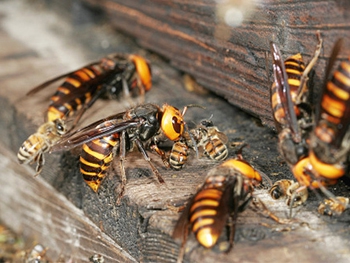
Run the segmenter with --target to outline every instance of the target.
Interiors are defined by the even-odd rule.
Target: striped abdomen
[[[301,81],[300,80],[301,76],[304,72],[305,66],[304,62],[302,61],[302,57],[300,53],[297,54],[286,59],[284,63],[288,79],[288,84],[289,84],[292,101],[295,105]],[[278,93],[276,89],[276,85],[274,81],[271,88],[271,101],[274,118],[280,125],[284,126],[285,122],[286,122],[285,118],[286,118],[280,95]],[[298,116],[298,111],[295,106],[296,113]]]
[[[302,57],[300,53],[297,54],[286,59],[284,63],[286,70],[286,71],[288,78],[288,82],[290,89],[291,96],[294,103],[296,102],[296,98],[298,94],[299,88],[301,83],[300,79],[305,69],[305,65],[302,59]]]
[[[45,152],[47,151],[49,147],[44,136],[38,133],[33,133],[27,140],[23,142],[22,146],[19,149],[17,156],[20,163],[21,164],[27,164],[33,162],[31,161],[36,161],[36,160],[40,154],[40,153]]]
[[[346,61],[341,63],[337,71],[333,74],[333,78],[327,84],[322,97],[320,111],[320,120],[315,129],[316,134],[319,139],[330,144],[336,144],[333,146],[339,147],[343,139],[346,132],[347,132],[350,121],[350,61]]]
[[[113,157],[114,148],[119,146],[119,134],[114,134],[102,138],[93,140],[83,145],[82,152],[80,156],[80,170],[86,183],[87,183],[96,193],[98,189],[109,168],[114,156]]]
[[[19,149],[17,157],[21,164],[25,163],[26,164],[30,163],[34,161],[38,162],[37,171],[40,172],[42,167],[44,163],[43,153],[48,152],[51,148],[61,137],[66,131],[65,124],[59,119],[52,122],[47,122],[42,125],[38,128],[37,132],[28,137],[26,141],[25,140]]]
[[[218,161],[223,160],[227,157],[228,153],[227,147],[226,146],[218,137],[214,135],[214,136],[208,138],[208,139],[204,144],[204,153],[212,159]]]
[[[337,71],[333,74],[333,78],[327,83],[322,96],[320,108],[319,119],[313,133],[312,144],[312,150],[310,154],[310,161],[317,176],[332,180],[336,180],[344,175],[347,168],[347,158],[349,149],[348,142],[349,139],[347,133],[349,133],[350,115],[350,61],[346,61],[341,63]]]
[[[65,82],[60,86],[50,100],[50,103],[47,114],[49,122],[59,118],[62,119],[68,116],[73,114],[85,104],[89,102],[96,91],[100,87],[95,83],[92,82],[104,73],[104,70],[98,65],[92,65],[81,69],[74,72],[66,78]]]
[[[188,147],[186,144],[186,143],[178,141],[173,144],[171,152],[169,158],[169,163],[173,169],[180,170],[186,162],[187,161],[188,151]]]
[[[226,184],[227,177],[223,176],[211,176],[207,178],[205,183],[203,187],[195,196],[192,202],[190,209],[190,223],[192,227],[192,231],[195,235],[199,243],[205,247],[209,248],[213,247],[216,243],[223,229],[218,229],[215,225],[219,219],[216,217],[219,212],[220,207],[219,205],[221,201],[223,195],[224,187],[225,182]]]

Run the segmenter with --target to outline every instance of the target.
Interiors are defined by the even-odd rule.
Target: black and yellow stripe
[[[109,168],[114,157],[113,154],[115,147],[119,147],[119,134],[114,134],[102,138],[96,139],[83,145],[82,150],[80,157],[80,171],[82,174],[85,181],[91,188],[96,193]]]
[[[73,114],[85,104],[89,102],[100,86],[92,82],[97,78],[102,76],[105,72],[99,65],[91,65],[76,71],[69,75],[61,86],[57,88],[55,94],[51,97],[49,107],[47,113],[47,117],[48,121],[53,121],[58,118],[62,119]],[[76,89],[81,89],[79,91]],[[84,89],[81,87],[85,87]]]
[[[183,249],[189,230],[194,233],[198,242],[203,246],[207,248],[212,248],[217,242],[225,226],[229,225],[229,240],[230,246],[226,252],[232,248],[235,232],[235,224],[237,219],[238,213],[243,211],[251,200],[255,185],[261,184],[262,178],[261,176],[255,169],[242,159],[230,159],[215,167],[209,171],[203,184],[197,192],[189,201],[177,222],[173,232],[172,237],[176,239],[181,238],[182,242],[182,249]],[[183,250],[178,257],[180,258],[183,254]]]
[[[299,53],[287,58],[284,63],[288,79],[287,80],[290,88],[290,92],[293,104],[295,105],[298,94],[299,89],[301,82],[301,77],[305,69],[305,65],[303,61],[302,57],[300,53]],[[286,121],[286,114],[283,107],[281,99],[277,91],[276,84],[274,81],[271,88],[271,102],[274,118],[280,125],[284,126]],[[299,113],[297,107],[294,107],[297,117]]]
[[[185,142],[178,141],[173,144],[172,149],[170,153],[169,159],[169,163],[173,169],[178,170],[179,170],[183,167],[187,160],[188,154],[189,149]]]
[[[228,155],[228,150],[226,146],[222,141],[223,140],[219,139],[216,135],[213,136],[208,138],[208,139],[204,144],[204,153],[212,159],[217,161],[224,160]]]
[[[325,86],[321,100],[319,114],[319,118],[313,132],[312,141],[312,146],[309,158],[314,171],[317,177],[322,179],[326,179],[329,185],[336,182],[336,180],[344,175],[347,169],[347,157],[348,153],[341,155],[340,153],[347,150],[343,149],[344,145],[343,139],[349,131],[350,117],[350,59],[341,63],[338,68],[334,73],[332,78]]]
[[[333,74],[333,78],[327,84],[322,97],[320,110],[320,116],[321,120],[318,126],[321,126],[322,122],[325,120],[329,127],[333,129],[333,132],[331,129],[327,132],[330,137],[322,138],[323,132],[317,130],[321,130],[321,127],[316,127],[316,133],[319,139],[333,143],[334,140],[339,144],[347,130],[346,125],[343,129],[339,129],[338,125],[344,126],[344,123],[349,123],[350,103],[350,60],[341,63],[337,71]],[[341,137],[336,137],[340,134]],[[345,131],[342,133],[340,132]]]
[[[223,195],[224,187],[228,177],[222,176],[215,176],[215,184],[213,184],[213,177],[209,177],[204,184],[202,189],[196,194],[193,200],[190,210],[190,222],[192,226],[192,232],[195,234],[196,238],[201,245],[207,248],[213,247],[216,243],[218,239],[221,232],[214,228],[215,221],[218,219],[214,217],[217,216],[221,199]]]
[[[296,101],[296,98],[298,94],[299,89],[301,82],[300,80],[303,73],[305,69],[305,65],[303,61],[302,56],[299,52],[298,54],[292,56],[286,59],[284,63],[286,71],[288,78],[288,82],[293,103],[297,102]]]
[[[41,151],[45,151],[47,147],[46,148],[46,143],[44,138],[39,134],[35,133],[30,136],[27,140],[23,142],[22,146],[19,149],[17,156],[20,163],[21,164],[26,164],[30,163],[34,160],[36,159],[37,155],[41,153]]]

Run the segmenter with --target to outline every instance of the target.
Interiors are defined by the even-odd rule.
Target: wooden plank
[[[36,242],[39,242],[48,248],[48,257],[52,259],[56,260],[60,257],[67,261],[70,259],[74,262],[87,262],[89,258],[95,254],[100,254],[108,262],[138,262],[127,253],[112,239],[104,233],[88,218],[84,215],[83,211],[77,208],[61,194],[57,192],[54,188],[41,178],[34,178],[32,175],[32,170],[24,166],[18,166],[14,153],[10,151],[1,143],[0,152],[0,168],[2,172],[2,176],[0,176],[0,182],[2,186],[2,195],[0,205],[0,218],[2,222],[21,232],[24,237],[29,238]]]
[[[163,166],[161,160],[151,153],[154,163],[166,181],[166,187],[158,184],[147,164],[137,151],[128,154],[126,164],[128,181],[126,188],[126,195],[119,207],[115,205],[118,186],[120,182],[118,171],[112,172],[104,181],[98,193],[94,194],[84,182],[78,170],[78,151],[46,155],[47,164],[39,178],[28,178],[28,171],[22,174],[30,183],[39,186],[17,188],[20,184],[14,179],[13,183],[5,185],[7,178],[1,176],[2,187],[6,187],[6,198],[1,198],[0,220],[16,217],[18,221],[8,219],[6,223],[11,224],[16,231],[20,231],[19,222],[30,224],[20,210],[26,200],[17,199],[18,205],[12,207],[8,203],[15,198],[14,192],[41,188],[43,179],[51,185],[77,208],[82,210],[87,217],[125,251],[138,261],[149,262],[175,262],[177,256],[179,244],[169,237],[179,215],[167,209],[168,204],[182,203],[194,193],[208,171],[216,164],[205,158],[197,159],[192,151],[186,167],[180,171],[167,170]],[[64,19],[50,12],[39,17],[36,12],[25,5],[19,5],[12,2],[1,2],[0,7],[3,13],[3,28],[0,32],[3,47],[0,51],[0,65],[3,70],[0,74],[1,87],[0,92],[0,103],[7,111],[0,111],[0,139],[13,153],[5,153],[6,157],[12,158],[21,144],[43,121],[43,113],[47,106],[47,100],[55,88],[48,88],[36,96],[27,98],[23,94],[33,86],[54,76],[90,61],[93,41],[87,41],[80,45],[77,36],[87,32],[94,37],[95,41],[102,41],[105,37],[101,28],[88,28],[84,32],[84,26],[75,28],[58,22]],[[299,221],[291,225],[279,225],[249,209],[239,216],[234,249],[228,254],[221,254],[216,246],[212,251],[200,248],[191,235],[187,245],[186,262],[250,262],[273,261],[329,262],[335,259],[339,262],[347,262],[349,255],[349,212],[345,213],[340,219],[321,217],[315,212],[319,200],[311,193],[307,205],[294,210]],[[244,157],[257,168],[263,171],[274,180],[293,177],[278,153],[276,135],[268,129],[260,126],[256,120],[212,94],[200,95],[183,90],[181,75],[162,60],[147,53],[142,53],[151,61],[155,75],[154,88],[146,95],[146,101],[161,104],[166,102],[181,108],[186,105],[194,103],[207,106],[206,110],[193,108],[186,113],[186,121],[198,123],[201,119],[208,118],[213,114],[212,120],[229,138],[229,156],[234,158],[237,148],[233,145],[245,142],[250,146],[244,149]],[[82,126],[93,121],[121,111],[130,106],[125,100],[117,101],[98,101],[85,117]],[[268,195],[265,188],[255,192],[278,216],[285,217],[288,210],[283,201],[275,202]],[[128,49],[133,52],[142,52],[125,37],[117,35],[111,43],[118,43],[112,50]],[[341,183],[331,190],[338,194],[348,195],[349,189]],[[10,25],[23,25],[27,21],[33,21],[33,30],[21,26],[11,27]],[[67,27],[72,34],[62,34],[63,28],[52,30],[53,25]],[[36,46],[32,39],[36,39],[36,43],[46,43],[49,53],[42,50],[43,46]],[[43,228],[34,222],[36,231],[43,232]],[[43,207],[44,211],[36,210],[38,214],[45,213],[49,208]],[[68,49],[65,43],[76,40]],[[8,169],[23,169],[12,164]],[[61,199],[50,198],[55,205]],[[41,191],[34,191],[33,195],[41,196]],[[21,173],[13,173],[16,178],[21,178]],[[58,45],[53,49],[49,49],[50,45]],[[98,57],[102,57],[106,53],[100,52]],[[37,31],[41,24],[43,31]],[[52,189],[54,196],[60,196]],[[63,60],[53,59],[64,56]],[[90,252],[100,252],[99,248]],[[24,210],[25,213],[33,213],[29,210]],[[33,32],[28,36],[24,32]],[[90,234],[95,238],[95,231]],[[56,37],[47,38],[51,34]],[[28,202],[36,202],[28,198]],[[62,221],[54,221],[55,225]],[[126,43],[126,48],[121,43]]]
[[[217,9],[220,5],[213,1],[194,1],[174,0],[170,1],[152,0],[145,1],[137,0],[126,1],[114,0],[97,1],[93,0],[83,0],[90,5],[104,9],[112,24],[117,28],[136,38],[142,46],[159,54],[170,60],[171,64],[179,69],[192,75],[203,86],[227,99],[232,104],[261,119],[264,124],[273,126],[269,100],[269,88],[271,84],[267,77],[266,68],[265,52],[269,52],[269,42],[273,40],[277,43],[286,57],[296,53],[301,52],[305,60],[309,61],[314,52],[317,41],[315,35],[316,31],[320,29],[324,42],[324,47],[318,63],[315,68],[314,88],[317,95],[324,76],[325,65],[335,40],[342,37],[346,40],[350,38],[350,9],[348,1],[245,1],[252,4],[246,8],[241,7],[234,1],[222,1],[223,5],[231,2],[231,7],[241,12],[244,19],[241,25],[237,27],[231,27],[223,23]],[[347,57],[350,53],[350,43],[346,41],[341,58]],[[268,62],[271,72],[271,58]],[[230,7],[224,7],[227,11]]]

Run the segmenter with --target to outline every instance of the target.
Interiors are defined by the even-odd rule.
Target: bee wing
[[[125,113],[119,113],[91,124],[83,128],[71,133],[65,135],[52,147],[51,152],[54,152],[62,150],[68,150],[93,140],[114,134],[118,133],[129,128],[136,127],[141,123],[138,119],[124,120],[121,118]]]
[[[273,59],[273,67],[274,79],[276,86],[277,94],[281,101],[282,106],[284,110],[286,118],[287,128],[291,128],[290,129],[296,142],[301,141],[301,132],[300,132],[294,107],[291,96],[290,89],[288,82],[288,78],[282,57],[279,49],[275,43],[271,42],[270,44],[271,48],[271,51]]]
[[[341,38],[337,40],[332,49],[332,51],[328,62],[327,65],[325,73],[325,77],[323,83],[324,84],[323,87],[322,94],[324,94],[325,89],[326,91],[327,81],[329,81],[331,72],[335,63],[339,53],[343,44],[343,39]]]
[[[179,218],[174,228],[172,235],[173,238],[176,239],[182,240],[186,239],[186,236],[184,235],[188,234],[188,228],[190,223],[189,220],[190,220],[189,217],[190,209],[193,203],[194,197],[196,195],[193,195],[189,200],[187,203],[185,208]]]
[[[74,71],[69,72],[58,76],[51,79],[33,88],[25,95],[30,96],[31,96],[42,90],[50,85],[55,82],[72,74],[78,70],[74,70]],[[83,67],[83,68],[86,67],[94,65],[100,63],[98,62],[93,62]]]
[[[235,229],[235,224],[238,216],[239,208],[239,196],[235,196],[234,189],[237,182],[237,177],[230,177],[228,181],[226,182],[226,186],[219,204],[217,214],[213,216],[214,222],[212,226],[212,232],[220,236],[226,224],[229,217],[232,216],[232,226],[231,231],[233,231],[230,236],[234,237]]]
[[[228,139],[227,135],[222,132],[217,132],[217,135],[220,140],[225,144],[227,144],[228,140]]]

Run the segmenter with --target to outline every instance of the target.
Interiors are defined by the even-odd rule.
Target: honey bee
[[[340,196],[338,196],[334,199],[332,198],[326,199],[319,205],[318,210],[319,214],[323,215],[334,216],[332,215],[338,216],[342,214],[345,210],[349,204],[349,198]]]
[[[45,160],[43,154],[49,151],[54,144],[59,140],[62,135],[66,133],[66,127],[64,122],[60,118],[50,122],[47,122],[40,126],[36,133],[32,134],[22,145],[19,149],[17,156],[20,164],[28,164],[33,162],[37,162],[36,171],[36,175],[40,174],[42,170]]]
[[[281,98],[285,122],[281,125],[283,129],[279,132],[279,141],[281,152],[291,169],[294,176],[302,188],[319,189],[327,196],[334,199],[334,196],[324,187],[336,183],[339,178],[343,176],[347,167],[350,144],[350,134],[349,130],[350,116],[350,100],[348,99],[350,95],[350,61],[342,62],[330,81],[328,79],[341,45],[339,41],[335,44],[332,53],[331,58],[326,70],[325,84],[322,93],[321,100],[316,111],[315,120],[311,131],[305,130],[298,121],[294,103],[291,97],[289,85],[287,81],[286,71],[284,67],[280,53],[276,45],[271,44],[274,60],[275,85],[279,91],[277,92]],[[314,59],[317,54],[317,48]]]
[[[202,149],[204,155],[213,160],[218,161],[224,160],[228,155],[228,150],[226,144],[228,140],[227,136],[224,133],[220,132],[218,128],[214,126],[212,121],[208,120],[203,120],[198,126],[188,132],[184,132],[183,140],[175,143],[174,144],[171,151],[170,150],[169,161],[170,167],[176,170],[180,170],[184,165],[186,163],[189,152],[189,147],[195,150]]]
[[[184,246],[190,229],[195,235],[198,242],[206,248],[211,248],[216,244],[221,233],[228,222],[230,228],[229,241],[230,246],[228,252],[231,248],[233,243],[235,232],[235,224],[239,213],[245,210],[252,198],[254,187],[258,185],[262,182],[262,176],[249,164],[241,159],[230,159],[209,171],[203,184],[189,201],[186,206],[176,224],[172,235],[174,239],[180,239],[182,242],[178,262],[181,262],[184,254]]]
[[[104,263],[105,261],[103,256],[99,254],[95,254],[89,258],[89,262],[96,263]]]
[[[135,144],[148,163],[160,183],[165,183],[159,172],[153,164],[146,151],[147,147],[155,149],[157,153],[164,153],[157,146],[158,142],[164,137],[171,141],[175,141],[180,140],[184,131],[185,123],[183,117],[186,111],[187,106],[182,113],[175,107],[165,104],[161,107],[154,104],[144,104],[135,107],[125,112],[120,113],[101,120],[70,134],[66,134],[62,139],[53,146],[52,151],[67,150],[83,144],[80,160],[80,170],[84,177],[84,179],[93,191],[97,192],[100,185],[106,174],[107,170],[115,156],[115,152],[119,151],[119,161],[121,173],[121,191],[118,198],[118,204],[124,193],[126,181],[126,177],[124,165],[126,154]],[[160,154],[162,158],[166,155]]]
[[[36,175],[41,172],[44,162],[44,153],[48,152],[53,144],[67,131],[66,127],[62,128],[67,117],[77,114],[71,129],[75,126],[86,110],[100,97],[107,97],[112,98],[116,97],[122,92],[129,97],[130,92],[138,88],[140,94],[142,95],[151,88],[152,82],[150,66],[146,60],[138,55],[126,54],[113,54],[96,62],[95,62],[75,71],[64,74],[47,81],[31,90],[27,95],[32,95],[45,88],[51,84],[65,77],[65,81],[58,87],[56,92],[50,99],[49,105],[46,118],[47,122],[42,125],[35,134],[31,135],[22,145],[18,153],[18,159],[20,163],[28,163],[37,162]],[[53,131],[56,127],[61,130]]]
[[[307,200],[308,196],[308,192],[307,188],[301,188],[299,183],[292,180],[282,179],[274,183],[269,192],[272,198],[276,200],[281,198],[282,197],[286,197],[286,202],[287,206],[292,207],[296,207],[302,204]]]
[[[218,128],[214,125],[212,121],[208,120],[203,120],[200,125],[190,131],[193,136],[198,148],[202,148],[204,153],[208,157],[213,160],[220,161],[225,160],[228,155],[228,150],[226,144],[228,140],[227,136],[224,133],[220,132]]]
[[[25,263],[34,263],[49,262],[46,257],[46,254],[47,248],[40,244],[36,244],[29,252],[26,256]]]

